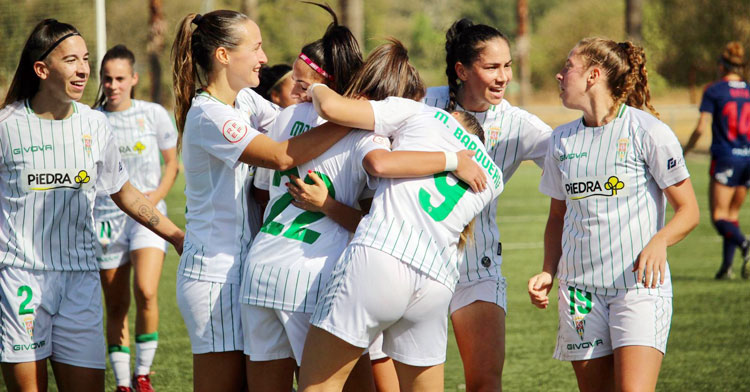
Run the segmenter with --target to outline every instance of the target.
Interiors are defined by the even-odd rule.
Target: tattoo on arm
[[[140,203],[137,208],[138,214],[141,218],[145,220],[149,225],[153,227],[157,225],[160,221],[159,217],[155,212],[154,207],[149,204],[147,200],[140,200]]]

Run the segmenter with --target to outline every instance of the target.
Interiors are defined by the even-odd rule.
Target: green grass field
[[[739,279],[732,281],[714,281],[713,276],[720,262],[721,241],[710,224],[707,206],[708,158],[701,156],[688,159],[702,214],[700,225],[689,237],[668,250],[675,294],[673,320],[667,355],[664,361],[657,389],[663,391],[727,391],[750,390],[750,314],[750,282]],[[556,303],[543,312],[530,305],[526,291],[526,280],[541,269],[543,232],[550,200],[536,190],[541,172],[536,166],[524,164],[518,171],[500,199],[499,217],[504,251],[504,274],[508,280],[507,350],[503,380],[507,391],[572,391],[577,388],[571,365],[551,359],[557,327]],[[153,369],[152,381],[156,389],[162,391],[188,391],[192,384],[192,367],[189,340],[175,300],[175,280],[178,258],[173,249],[168,255],[159,292],[161,313],[160,343]],[[450,339],[445,374],[446,391],[463,390],[463,370],[454,340]],[[170,216],[179,225],[184,225],[184,181],[180,178],[167,199]],[[746,231],[750,231],[750,209],[745,209],[741,220]],[[114,390],[114,380],[110,369],[107,369],[107,390]],[[134,314],[131,308],[131,332]]]

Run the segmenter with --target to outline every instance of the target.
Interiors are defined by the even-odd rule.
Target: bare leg
[[[161,249],[153,248],[143,248],[132,251],[130,255],[134,270],[134,295],[136,303],[136,321],[135,330],[137,335],[157,332],[159,319],[157,295],[158,291],[158,287],[165,255]]]
[[[130,346],[127,316],[130,304],[130,295],[129,291],[130,273],[131,268],[129,263],[117,268],[100,270],[101,284],[104,295],[107,321],[106,334],[108,345],[113,345]]]
[[[228,352],[218,352],[199,354],[193,354],[193,358],[194,392],[205,392],[242,391],[246,389],[245,365],[246,358],[241,351],[232,351]]]
[[[3,379],[9,392],[42,392],[47,391],[47,374],[46,359],[42,359],[34,362],[12,363],[1,363],[0,368],[2,369]]]
[[[356,362],[361,358],[364,348],[354,346],[315,326],[311,326],[306,339],[300,372],[299,390],[311,392],[316,391],[341,391]]]
[[[59,391],[64,392],[102,392],[104,389],[104,382],[105,370],[81,367],[65,364],[59,362],[51,361],[52,366]]]
[[[454,312],[451,316],[455,336],[463,363],[466,382],[466,390],[471,391],[502,391],[502,375],[505,351],[505,311],[497,304],[481,301],[477,301]]]
[[[656,386],[663,357],[663,353],[653,347],[641,346],[624,346],[614,350],[614,370],[616,391],[654,391]]]
[[[372,361],[372,370],[377,392],[397,392],[400,390],[398,382],[398,377],[393,360],[388,357],[383,358]]]
[[[369,357],[369,354],[363,354],[359,359],[352,370],[343,388],[343,392],[361,392],[370,391],[374,392],[376,390],[374,381],[372,368]]]
[[[574,369],[578,383],[579,390],[582,392],[606,392],[615,390],[614,373],[614,360],[612,354],[607,356],[589,360],[573,361],[572,365]]]
[[[444,365],[442,364],[433,366],[421,367],[407,365],[394,360],[395,366],[398,374],[401,391],[408,392],[435,391],[444,391]]]
[[[293,386],[294,373],[296,368],[296,362],[293,358],[265,361],[253,361],[245,360],[248,391],[291,391]]]

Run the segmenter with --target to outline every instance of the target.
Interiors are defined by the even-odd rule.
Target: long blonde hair
[[[576,46],[579,50],[578,54],[584,59],[584,69],[596,64],[603,69],[607,77],[608,85],[614,99],[614,103],[610,110],[610,116],[614,113],[622,103],[639,109],[648,108],[656,117],[660,116],[650,103],[651,99],[646,68],[646,55],[643,48],[628,41],[618,43],[608,39],[595,37],[582,39]]]

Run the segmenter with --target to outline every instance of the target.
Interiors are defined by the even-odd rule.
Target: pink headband
[[[327,79],[332,81],[334,80],[333,76],[329,74],[318,65],[314,62],[308,57],[304,54],[300,53],[298,57],[302,60],[314,70],[321,75]]]

